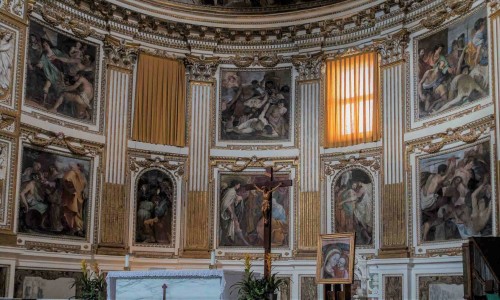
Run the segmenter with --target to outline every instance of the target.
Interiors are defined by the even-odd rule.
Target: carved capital
[[[299,80],[313,80],[321,78],[321,71],[324,59],[324,56],[322,52],[315,53],[317,54],[296,55],[292,56],[292,63],[298,72],[299,74]]]
[[[406,49],[408,45],[409,41],[409,32],[404,28],[399,31],[383,39],[375,40],[374,43],[377,49],[381,56],[381,65],[386,65],[397,61],[404,60]]]
[[[109,35],[106,35],[104,39],[104,45],[103,47],[106,60],[108,64],[128,69],[132,69],[137,60],[139,49],[139,44],[121,40],[116,38]]]
[[[500,0],[491,0],[489,5],[491,10],[491,16],[495,15],[496,14],[500,11]]]
[[[202,56],[186,55],[185,62],[188,72],[190,80],[199,81],[206,81],[211,82],[215,81],[214,76],[220,61],[218,57],[206,57]]]

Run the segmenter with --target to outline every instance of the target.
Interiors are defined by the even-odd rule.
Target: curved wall
[[[226,238],[220,211],[222,196],[233,180],[256,182],[268,164],[278,166],[278,177],[292,179],[293,188],[279,190],[277,201],[285,212],[280,224],[281,238],[274,241],[275,271],[291,280],[289,299],[311,299],[321,294],[322,286],[315,286],[317,235],[343,231],[342,189],[345,178],[362,183],[364,206],[357,210],[364,225],[358,232],[355,267],[356,293],[361,297],[380,299],[392,297],[421,298],[428,294],[432,282],[455,287],[462,277],[461,242],[469,235],[498,235],[497,170],[498,113],[500,4],[496,1],[444,1],[350,1],[302,11],[248,16],[215,10],[189,11],[180,6],[155,7],[123,1],[16,1],[0,2],[0,36],[6,51],[1,52],[0,89],[0,265],[6,284],[5,296],[20,296],[25,277],[71,277],[79,268],[81,258],[98,260],[103,270],[122,270],[126,253],[130,253],[132,270],[155,268],[208,268],[210,250],[215,250],[219,268],[242,269],[244,253],[253,254],[257,272],[263,266],[255,207],[246,207],[244,225],[249,235],[238,240]],[[375,143],[332,149],[323,148],[324,60],[364,51],[379,51],[381,61],[380,74],[382,139]],[[146,144],[130,139],[134,106],[137,56],[143,53],[183,60],[188,69],[187,147]],[[286,132],[279,137],[247,136],[243,140],[228,131],[222,114],[228,78],[236,74],[245,83],[253,78],[279,77],[287,109]],[[68,90],[53,92],[63,75],[71,77],[84,70],[86,94],[74,93],[59,103],[59,96]],[[156,225],[140,226],[148,217],[148,200],[156,196],[170,199],[164,203],[169,218]],[[446,165],[449,174],[439,182],[451,203],[439,203],[428,188],[433,178],[438,178],[440,165]],[[480,196],[491,211],[489,219],[467,220],[472,201]],[[69,208],[77,199],[66,196],[60,180],[73,180],[84,196],[76,211]],[[447,78],[442,78],[435,68],[444,57]],[[67,57],[58,65],[43,47],[50,47],[56,56]],[[243,194],[249,206],[254,193]],[[162,228],[169,234],[154,235]],[[434,46],[442,44],[440,55]]]

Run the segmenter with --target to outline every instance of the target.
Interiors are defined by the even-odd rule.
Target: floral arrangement
[[[92,265],[92,270],[88,271],[88,265],[86,260],[81,260],[81,268],[82,274],[80,278],[76,280],[73,286],[79,286],[81,289],[81,293],[80,297],[83,299],[94,300],[102,300],[106,298],[106,282],[104,273],[100,271],[98,263],[94,262]]]
[[[255,274],[251,269],[250,255],[246,253],[245,258],[245,273],[243,279],[239,282],[233,285],[233,289],[238,287],[238,300],[251,300],[272,299],[276,299],[275,292],[282,286],[287,284],[284,278],[276,278],[276,274],[272,274],[268,279],[264,278],[256,278]]]

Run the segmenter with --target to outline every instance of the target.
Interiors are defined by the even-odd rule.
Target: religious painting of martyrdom
[[[421,242],[431,242],[466,239],[472,236],[487,236],[492,235],[492,211],[495,207],[491,184],[490,149],[490,142],[486,141],[472,146],[468,146],[457,150],[435,155],[429,155],[419,159],[419,184],[417,196],[420,213],[419,227]]]
[[[222,173],[220,177],[219,201],[218,206],[219,210],[218,214],[219,222],[219,246],[224,247],[262,247],[264,242],[264,220],[261,210],[261,205],[263,200],[263,196],[261,192],[254,190],[244,190],[243,185],[262,182],[266,182],[270,179],[262,174],[248,174]],[[290,203],[290,187],[279,187],[272,194],[272,247],[285,247],[289,245]],[[285,174],[274,174],[274,180],[285,180],[290,178]]]
[[[156,169],[145,171],[138,179],[136,189],[136,227],[135,242],[140,243],[172,244],[172,233],[174,190],[174,185],[172,180],[164,171]]]
[[[221,69],[219,108],[220,114],[220,140],[225,141],[290,141],[290,124],[292,115],[291,86],[291,68],[284,69],[255,69],[243,70]]]
[[[98,51],[96,45],[73,37],[65,33],[61,33],[30,19],[26,75],[26,104],[33,107],[90,123],[94,122],[95,111],[97,96]]]
[[[352,283],[354,276],[354,247],[355,233],[338,233],[334,234],[320,235],[318,242],[317,265],[317,271],[316,278],[317,283],[331,283],[335,284],[344,283]]]
[[[486,9],[481,9],[469,16],[443,29],[417,41],[414,50],[414,64],[417,76],[416,83],[418,110],[418,117],[422,118],[435,115],[456,107],[478,100],[489,95],[489,84],[488,39]]]
[[[335,227],[335,232],[356,232],[356,245],[371,245],[373,241],[373,209],[374,205],[373,184],[371,177],[365,170],[354,168],[345,171],[338,176],[333,189]]]
[[[87,223],[90,217],[88,211],[91,180],[90,182],[91,163],[90,159],[71,156],[67,154],[61,154],[57,152],[47,151],[24,146],[22,153],[22,162],[20,179],[18,232],[25,233],[69,237],[85,239],[87,232]]]

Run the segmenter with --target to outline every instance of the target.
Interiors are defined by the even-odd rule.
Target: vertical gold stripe
[[[399,183],[397,184],[392,184],[383,186],[383,209],[382,213],[384,222],[382,222],[382,248],[387,247],[406,246],[407,226],[406,227],[405,201],[405,188],[404,183]]]
[[[208,225],[209,215],[209,199],[207,191],[190,191],[188,194],[188,199],[186,207],[186,241],[185,250],[204,250],[209,249],[209,243],[210,229]]]
[[[320,215],[320,192],[300,192],[298,218],[299,222],[298,226],[299,230],[298,237],[298,246],[299,250],[315,250],[317,246],[317,239],[320,233],[321,216]]]
[[[115,245],[124,245],[126,233],[125,220],[126,220],[125,216],[128,215],[125,209],[125,203],[126,199],[125,190],[125,185],[121,184],[105,183],[104,186],[104,196],[102,200],[102,211],[100,229],[101,234],[100,239],[100,244]]]

